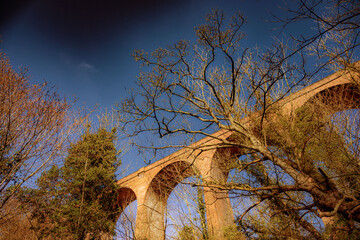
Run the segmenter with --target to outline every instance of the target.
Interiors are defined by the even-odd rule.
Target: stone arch
[[[191,166],[187,161],[177,161],[171,163],[165,167],[160,170],[151,182],[150,187],[159,197],[167,199],[170,194],[177,184],[186,178],[196,175],[195,166]]]
[[[357,84],[349,82],[347,83],[336,85],[323,90],[317,93],[304,104],[315,103],[318,101],[322,104],[333,107],[332,111],[330,114],[334,112],[351,109],[358,108],[360,107],[360,86]]]
[[[121,187],[118,191],[117,199],[117,203],[120,208],[121,213],[129,204],[130,204],[137,199],[135,192],[130,188],[126,187]]]
[[[330,93],[330,92],[334,93],[341,88],[345,88],[354,90],[359,87],[359,83],[357,79],[355,79],[351,72],[339,71],[335,73],[296,92],[285,98],[279,102],[282,109],[285,113],[290,113],[299,107],[303,106],[306,102],[310,101],[316,97],[314,96],[319,96],[325,93]]]
[[[134,226],[136,226],[134,217],[136,213],[126,212],[125,209],[132,203],[137,200],[137,197],[135,193],[131,188],[127,187],[120,187],[117,192],[117,207],[118,205],[120,211],[118,213],[116,219],[116,227],[119,227],[119,229],[116,228],[115,233],[118,236],[123,237],[127,239],[134,237]]]
[[[164,215],[168,197],[177,184],[188,177],[196,175],[196,167],[190,164],[186,161],[179,160],[175,160],[161,167],[153,177],[149,183],[142,203],[138,205],[137,219],[141,219],[137,225],[135,233],[138,239],[165,239]]]

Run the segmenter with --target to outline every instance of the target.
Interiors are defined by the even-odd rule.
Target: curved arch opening
[[[188,196],[188,190],[192,188],[190,184],[194,182],[193,179],[196,179],[197,171],[195,167],[191,164],[185,161],[180,160],[169,164],[159,171],[152,181],[150,185],[149,197],[154,194],[157,196],[158,201],[162,202],[163,206],[164,215],[161,216],[165,219],[163,229],[166,239],[176,239],[177,234],[176,219],[179,219],[179,216],[173,216],[180,212],[178,211],[174,212],[173,209],[185,209],[187,205],[189,198],[185,197]],[[152,220],[156,221],[156,217]],[[190,179],[192,181],[187,181]],[[175,194],[174,189],[176,192]]]
[[[321,91],[308,100],[305,104],[312,104],[326,106],[328,110],[331,110],[330,114],[341,111],[351,109],[360,108],[360,89],[358,84],[352,83],[343,84],[337,85]]]
[[[151,189],[162,199],[167,199],[167,198],[178,183],[191,176],[195,175],[195,167],[184,161],[178,161],[168,165],[158,172],[159,173],[155,176],[150,185]]]
[[[243,152],[236,148],[221,147],[217,149],[209,163],[210,165],[207,171],[202,172],[203,176],[193,173],[186,175],[190,177],[182,179],[177,179],[177,181],[181,180],[179,183],[171,186],[172,189],[167,200],[166,217],[166,231],[165,229],[166,239],[207,239],[211,235],[217,235],[213,229],[217,224],[222,225],[233,224],[233,216],[229,217],[232,213],[231,209],[226,208],[231,204],[224,203],[229,201],[228,191],[223,189],[218,189],[212,186],[214,184],[222,184],[226,183],[230,171],[235,167],[237,156]],[[217,210],[209,210],[208,207],[213,208],[211,207],[216,206]],[[210,220],[207,218],[208,210],[210,211]],[[226,217],[220,216],[225,213]],[[205,203],[205,198],[208,201]]]
[[[128,205],[137,199],[136,196],[135,192],[129,188],[120,188],[118,191],[117,202],[119,206],[121,209],[125,209]]]
[[[196,185],[201,185],[202,183],[201,179],[195,176],[193,176],[185,179],[175,186],[175,187],[168,197],[165,218],[165,233],[166,239],[207,239],[208,234],[207,229],[207,222],[204,198],[203,187]]]
[[[118,205],[120,208],[120,213],[116,223],[115,232],[115,239],[130,240],[134,239],[135,233],[135,228],[137,209],[137,199],[134,191],[129,188],[120,188],[118,191],[118,195],[117,199],[118,201]]]

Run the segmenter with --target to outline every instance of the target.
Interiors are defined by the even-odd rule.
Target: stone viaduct
[[[201,175],[203,181],[227,182],[228,172],[223,172],[219,166],[219,160],[226,154],[230,154],[215,148],[210,148],[206,151],[199,151],[199,147],[213,146],[221,142],[216,138],[225,139],[230,137],[232,133],[224,130],[220,130],[212,135],[214,137],[206,137],[176,152],[121,179],[117,182],[120,187],[118,199],[119,204],[123,209],[132,202],[137,200],[137,211],[135,233],[136,239],[153,239],[160,240],[165,239],[164,213],[167,202],[167,198],[175,186],[185,178],[196,175]],[[281,105],[284,112],[288,113],[303,105],[310,99],[317,95],[327,92],[336,91],[339,87],[347,89],[346,92],[354,92],[354,79],[358,79],[357,73],[351,72],[339,71],[285,98],[281,101]],[[206,214],[209,234],[211,239],[222,239],[224,231],[227,227],[234,225],[234,217],[232,208],[229,200],[227,191],[204,187],[204,197],[206,208]],[[359,62],[355,65],[360,66]]]

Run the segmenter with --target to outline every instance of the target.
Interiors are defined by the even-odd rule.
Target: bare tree
[[[32,177],[36,175],[46,164],[55,159],[61,153],[65,146],[66,140],[74,126],[72,117],[73,115],[70,110],[71,104],[65,99],[60,98],[54,90],[45,84],[31,84],[26,69],[22,68],[17,71],[11,66],[8,58],[2,51],[0,54],[0,210],[12,196],[15,194],[20,187]]]
[[[133,57],[143,65],[139,75],[137,93],[123,102],[120,109],[124,129],[130,136],[142,136],[151,133],[168,140],[168,136],[186,135],[192,140],[198,136],[211,136],[212,131],[223,129],[232,132],[231,139],[218,139],[221,143],[216,146],[204,146],[207,148],[241,148],[242,156],[235,161],[228,161],[228,169],[236,168],[234,179],[226,184],[221,183],[210,186],[231,191],[238,197],[246,197],[252,201],[238,219],[240,223],[251,210],[265,207],[272,206],[268,216],[281,216],[292,220],[291,231],[300,225],[301,229],[294,235],[320,239],[323,233],[321,227],[312,224],[311,218],[321,219],[329,231],[337,229],[337,235],[351,236],[360,224],[360,200],[356,186],[358,182],[358,134],[349,122],[358,114],[357,110],[347,111],[342,122],[336,112],[358,106],[359,89],[358,80],[358,65],[353,63],[358,47],[359,6],[357,1],[330,1],[332,7],[326,17],[319,17],[315,10],[318,5],[329,1],[299,1],[300,7],[294,12],[295,16],[286,20],[288,24],[299,19],[308,18],[315,20],[318,25],[319,32],[307,39],[296,39],[292,47],[276,42],[270,50],[251,50],[241,46],[244,34],[240,31],[245,19],[238,13],[228,22],[221,11],[214,11],[208,15],[205,24],[196,27],[197,43],[181,41],[167,48],[160,48],[149,54],[142,51],[136,51]],[[328,66],[346,67],[343,71],[349,75],[353,84],[349,89],[339,88],[312,101],[290,114],[284,114],[281,110],[281,100],[295,91],[322,77]],[[138,146],[152,150],[185,146],[173,144],[147,144]],[[310,62],[306,56],[310,54],[314,54]]]
[[[358,38],[359,34],[360,18],[360,3],[355,0],[300,0],[295,2],[295,6],[290,8],[284,8],[289,14],[285,17],[281,17],[273,16],[282,24],[283,28],[290,27],[295,23],[309,22],[314,23],[313,28],[310,35],[306,37],[293,35],[292,37],[296,43],[296,50],[310,50],[315,59],[316,65],[313,73],[317,73],[323,69],[329,67],[336,71],[343,68],[352,67],[351,63],[358,60],[359,50],[358,48],[360,43]],[[291,57],[297,51],[293,51],[287,58]]]

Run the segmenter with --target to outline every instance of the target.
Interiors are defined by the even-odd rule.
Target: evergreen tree
[[[97,133],[86,132],[77,143],[71,145],[66,159],[62,167],[55,166],[43,173],[37,181],[38,189],[28,189],[24,191],[22,196],[24,201],[29,202],[32,210],[32,218],[38,222],[36,229],[40,237],[45,238],[49,237],[53,239],[98,239],[113,233],[118,213],[116,205],[116,187],[115,173],[120,163],[117,157],[117,152],[113,142],[115,138],[115,131],[109,132],[104,129],[99,129]]]

